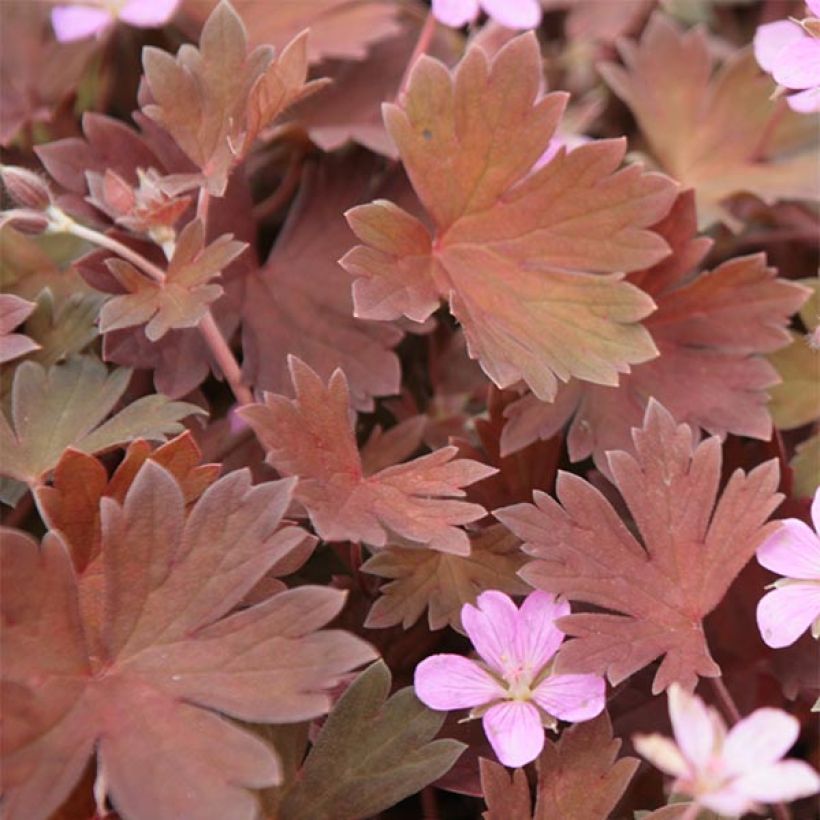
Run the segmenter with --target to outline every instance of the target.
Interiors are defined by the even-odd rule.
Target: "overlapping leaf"
[[[278,527],[294,487],[290,480],[251,487],[248,471],[235,471],[208,488],[186,517],[183,492],[171,474],[153,461],[144,463],[121,505],[109,498],[102,505],[105,620],[99,633],[82,619],[77,602],[77,583],[68,553],[58,533],[48,533],[42,547],[21,532],[5,531],[2,543],[4,695],[3,777],[4,815],[11,820],[47,818],[72,789],[95,750],[112,802],[121,816],[159,820],[191,816],[227,820],[254,815],[255,799],[249,790],[280,781],[279,761],[273,749],[220,716],[219,712],[248,721],[297,722],[325,713],[331,704],[326,691],[343,674],[374,657],[371,647],[347,633],[320,629],[342,608],[344,592],[307,586],[279,594],[257,606],[228,614],[271,564],[305,535],[298,527]]]
[[[426,319],[445,297],[467,336],[470,353],[499,387],[509,386],[523,378],[540,398],[551,398],[559,380],[574,377],[611,385],[632,364],[652,358],[657,353],[641,322],[654,306],[643,292],[620,280],[622,273],[655,264],[669,252],[664,241],[646,228],[665,215],[674,197],[674,184],[663,176],[642,173],[637,165],[617,171],[626,147],[620,140],[600,141],[557,156],[534,174],[529,172],[546,149],[564,108],[566,95],[558,93],[538,99],[541,78],[540,53],[533,34],[515,38],[490,63],[480,46],[471,48],[453,74],[429,56],[417,62],[401,105],[385,105],[385,123],[416,191],[435,224],[433,235],[420,221],[388,201],[378,201],[348,211],[349,224],[364,243],[346,254],[341,263],[354,277],[354,305],[360,318],[393,319],[403,315],[417,322]]]
[[[433,740],[443,723],[445,715],[428,710],[416,697],[411,687],[404,688],[390,697],[391,677],[388,667],[381,661],[363,672],[344,694],[326,720],[321,732],[292,788],[286,793],[280,807],[279,817],[289,820],[354,820],[375,815],[424,787],[448,771],[465,748],[464,744],[454,740]]]
[[[634,536],[601,493],[581,478],[565,472],[558,475],[557,501],[543,493],[535,493],[535,504],[519,504],[495,513],[524,543],[523,550],[536,558],[520,572],[530,584],[573,600],[593,604],[611,612],[574,614],[560,620],[560,628],[575,638],[563,647],[556,666],[560,671],[606,673],[614,685],[659,657],[663,657],[652,687],[657,694],[674,681],[693,689],[699,676],[717,677],[721,671],[710,655],[701,620],[718,605],[730,585],[773,526],[763,524],[779,503],[777,462],[765,462],[746,475],[737,469],[717,500],[721,466],[721,446],[716,436],[694,446],[689,426],[677,424],[663,406],[650,401],[643,428],[633,431],[635,455],[621,451],[609,453],[609,469],[642,538]]]
[[[521,768],[515,769],[511,775],[503,765],[480,757],[479,762],[482,792],[487,808],[482,814],[483,820],[532,820],[532,805],[529,785],[525,771]]]
[[[817,133],[810,121],[784,106],[776,112],[772,80],[761,72],[750,49],[731,55],[712,77],[714,63],[706,31],[698,26],[684,33],[658,12],[650,21],[639,44],[626,41],[619,45],[626,68],[611,63],[600,66],[601,73],[614,92],[631,108],[659,166],[697,194],[699,221],[704,227],[721,220],[733,225],[731,214],[721,205],[729,196],[749,191],[769,203],[781,199],[817,199],[820,195],[816,164]]]
[[[0,414],[0,450],[3,454],[0,470],[2,474],[35,486],[54,468],[68,446],[86,453],[101,452],[137,438],[157,440],[182,431],[181,418],[203,411],[194,405],[171,401],[158,394],[141,397],[105,421],[128,387],[131,372],[123,368],[111,372],[98,360],[89,356],[79,356],[47,369],[34,362],[24,362],[16,369],[12,391],[10,420]]]
[[[364,625],[370,628],[383,628],[400,624],[407,630],[427,611],[430,630],[436,630],[448,625],[461,631],[461,607],[467,603],[473,603],[482,591],[492,589],[515,595],[526,594],[531,588],[515,575],[527,559],[520,549],[520,542],[502,527],[493,526],[471,539],[470,554],[465,556],[434,551],[389,547],[377,553],[362,566],[362,571],[391,580],[380,588],[380,595],[370,610]]]
[[[15,333],[14,330],[29,316],[36,306],[35,304],[12,294],[2,293],[0,297],[0,363],[4,363],[36,350],[40,347],[37,343],[23,333]]]
[[[288,358],[296,399],[266,393],[264,403],[244,407],[238,412],[251,425],[267,451],[267,459],[280,473],[300,477],[295,497],[307,508],[316,531],[325,540],[359,540],[375,547],[385,547],[389,532],[414,545],[462,555],[469,554],[469,537],[460,527],[486,515],[483,507],[459,499],[465,495],[463,488],[495,472],[493,468],[465,459],[456,459],[456,447],[446,447],[403,464],[388,467],[366,476],[351,425],[348,383],[341,369],[333,373],[327,387],[312,369],[295,357]]]
[[[356,408],[372,409],[372,397],[399,393],[400,371],[398,357],[389,349],[400,341],[403,333],[393,325],[354,319],[349,278],[336,262],[349,246],[351,235],[342,215],[345,209],[361,200],[375,170],[374,163],[361,157],[353,161],[326,161],[317,168],[307,168],[300,193],[265,265],[248,280],[242,310],[243,332],[243,371],[249,382],[261,390],[288,394],[291,388],[286,355],[296,355],[326,380],[337,367],[345,372]]]
[[[575,380],[561,387],[551,405],[529,394],[506,410],[509,420],[502,434],[502,452],[516,451],[539,438],[550,438],[572,418],[568,436],[569,453],[574,462],[593,455],[600,470],[607,471],[606,452],[612,449],[630,449],[630,429],[641,425],[647,402],[653,397],[663,404],[677,419],[722,437],[729,433],[768,440],[773,426],[767,405],[769,387],[777,381],[777,373],[763,355],[788,344],[790,317],[806,299],[806,289],[778,277],[761,254],[730,259],[711,271],[691,274],[711,245],[708,239],[697,237],[693,193],[682,193],[669,215],[655,227],[673,248],[673,256],[651,269],[630,275],[629,280],[651,295],[659,307],[645,322],[661,354],[656,360],[639,365],[622,377],[617,388],[592,385]]]
[[[176,191],[204,183],[213,195],[224,195],[232,168],[250,149],[258,134],[292,103],[315,90],[321,83],[307,83],[307,34],[303,33],[290,42],[275,59],[271,47],[261,46],[248,53],[247,34],[241,19],[228,2],[221,2],[210,15],[201,33],[199,49],[187,44],[181,47],[175,59],[160,49],[149,47],[143,51],[144,72],[153,100],[142,110],[167,130],[178,145],[201,171],[201,176],[180,176],[176,181]]]
[[[145,334],[150,341],[157,341],[170,330],[195,327],[207,311],[210,304],[222,295],[223,288],[211,281],[246,249],[245,243],[235,241],[231,235],[223,235],[206,246],[202,220],[196,219],[186,225],[179,236],[164,279],[160,282],[148,278],[124,259],[108,259],[106,265],[128,293],[110,298],[105,304],[100,314],[100,328],[104,332],[145,324]]]

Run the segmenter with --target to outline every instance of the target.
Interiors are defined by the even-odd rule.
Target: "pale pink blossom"
[[[774,589],[765,595],[757,606],[757,622],[764,642],[775,649],[791,645],[810,627],[815,638],[820,637],[820,535],[820,488],[815,494],[811,509],[811,513],[815,531],[798,519],[784,519],[780,526],[757,550],[757,559],[760,564],[783,577],[774,584]]]
[[[113,25],[118,19],[132,26],[144,28],[161,27],[170,20],[181,0],[85,0],[80,2],[59,5],[54,7],[51,14],[52,24],[57,40],[61,42],[69,42],[100,35]]]
[[[538,0],[432,0],[432,12],[438,21],[448,26],[459,28],[473,21],[482,10],[497,23],[509,29],[527,29],[537,27],[541,20],[542,10]]]
[[[605,681],[600,676],[585,674],[552,674],[552,660],[565,636],[553,623],[571,611],[568,603],[542,591],[532,592],[518,609],[508,595],[492,590],[478,596],[477,607],[467,604],[461,609],[462,624],[482,660],[477,662],[455,654],[434,655],[421,662],[415,672],[415,692],[423,703],[435,710],[472,709],[471,717],[482,717],[484,730],[499,760],[509,767],[523,766],[538,757],[544,745],[544,727],[556,728],[558,719],[573,722],[589,720],[602,712],[605,704]]]
[[[788,95],[786,101],[793,110],[802,113],[820,112],[820,18],[820,0],[808,0],[807,5],[811,16],[801,22],[789,19],[780,20],[760,26],[757,31],[754,40],[755,55],[758,63],[775,81],[784,90],[796,92]]]
[[[757,811],[763,803],[786,802],[816,794],[820,788],[820,778],[809,764],[793,759],[782,760],[799,735],[799,721],[780,709],[763,708],[742,719],[727,732],[726,725],[714,709],[706,706],[701,699],[674,684],[668,690],[669,709],[675,741],[657,734],[636,736],[633,740],[636,750],[659,769],[676,778],[672,788],[674,793],[690,796],[696,804],[724,816],[737,817],[749,811]]]

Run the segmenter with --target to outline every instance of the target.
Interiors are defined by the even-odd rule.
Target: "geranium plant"
[[[710,820],[754,814],[803,820],[816,816],[819,736],[820,510],[820,179],[817,174],[820,11],[816,1],[678,0],[80,0],[0,3],[0,660],[0,813],[11,820],[341,820],[484,817],[490,820]]]

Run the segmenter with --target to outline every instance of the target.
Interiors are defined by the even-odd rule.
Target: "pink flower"
[[[542,11],[538,0],[432,0],[432,11],[438,21],[448,26],[459,28],[474,20],[482,10],[495,21],[506,28],[515,29],[527,29],[537,27],[541,21]]]
[[[88,0],[82,2],[56,6],[52,11],[51,18],[57,41],[68,42],[82,39],[95,35],[99,36],[119,19],[133,26],[145,28],[160,27],[169,21],[179,4],[179,0]]]
[[[814,638],[820,637],[820,537],[804,523],[796,519],[785,519],[775,533],[768,537],[757,551],[757,561],[768,569],[785,577],[773,584],[775,588],[760,600],[757,610],[757,622],[764,642],[775,649],[791,645],[810,627]],[[815,530],[820,531],[820,488],[815,494],[811,509],[812,518]]]
[[[421,662],[415,672],[415,692],[423,703],[435,710],[473,709],[471,717],[483,717],[484,730],[499,760],[510,768],[522,766],[538,757],[544,745],[544,727],[556,728],[558,719],[575,722],[588,720],[601,713],[605,704],[605,683],[602,677],[587,674],[553,675],[551,661],[564,637],[553,621],[570,613],[569,604],[541,591],[530,593],[519,610],[507,595],[497,591],[487,591],[478,596],[477,607],[467,604],[461,609],[462,624],[484,663],[453,654],[434,655]]]
[[[793,800],[815,794],[820,788],[820,778],[808,763],[792,759],[782,760],[799,735],[799,721],[778,708],[761,708],[741,720],[727,733],[725,724],[714,709],[706,707],[701,699],[674,684],[668,690],[669,711],[676,742],[657,734],[633,737],[636,750],[658,768],[676,778],[671,791],[693,797],[696,804],[722,815],[734,817],[759,809],[759,804]]]
[[[807,5],[812,16],[800,22],[786,19],[759,26],[754,39],[755,54],[758,64],[784,89],[798,92],[787,96],[787,103],[793,110],[803,113],[820,112],[820,18],[820,0],[808,0]]]

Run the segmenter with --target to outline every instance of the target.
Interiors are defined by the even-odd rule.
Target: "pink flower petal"
[[[51,16],[51,21],[57,40],[61,42],[69,42],[83,39],[100,33],[113,23],[113,16],[105,9],[82,6],[57,6],[52,9]]]
[[[730,783],[715,791],[699,795],[697,799],[699,804],[723,817],[737,818],[753,809],[754,803],[746,794],[736,787],[734,783]],[[678,790],[678,782],[673,786],[673,790]]]
[[[489,674],[475,663],[464,657],[452,654],[439,654],[425,659],[415,668],[414,685],[417,697],[427,706],[437,711],[471,708],[489,703],[505,696],[506,692]]]
[[[494,21],[507,28],[514,29],[526,29],[533,28],[539,25],[542,17],[542,9],[537,0],[481,0],[481,6]]]
[[[820,579],[820,538],[804,523],[796,519],[785,519],[775,532],[766,539],[757,551],[757,560],[764,567],[784,577],[798,579]]]
[[[820,85],[820,40],[807,35],[801,41],[793,43],[776,57],[775,64],[771,74],[777,83],[791,89],[807,89]]]
[[[820,87],[810,89],[793,93],[786,97],[786,101],[789,107],[794,111],[798,113],[805,114],[820,112]]]
[[[676,777],[681,777],[689,773],[689,767],[687,763],[676,744],[669,739],[658,734],[638,735],[633,738],[633,744],[636,750],[653,765],[660,770]]]
[[[129,0],[123,7],[118,15],[119,19],[133,26],[146,28],[161,27],[169,21],[175,12],[180,0]]]
[[[775,802],[787,802],[817,794],[820,789],[820,778],[808,763],[796,760],[787,760],[768,766],[761,766],[735,781],[733,785],[753,800],[770,803]]]
[[[591,719],[603,711],[605,704],[605,680],[600,676],[588,674],[569,674],[567,675],[554,675],[541,682],[533,693],[533,698],[543,710],[554,716],[566,721],[577,722]]]
[[[754,39],[754,53],[758,63],[765,72],[772,73],[777,62],[778,55],[791,44],[803,39],[806,35],[802,28],[789,20],[780,20],[760,26],[757,30]]]
[[[544,747],[544,731],[537,709],[530,703],[522,701],[507,701],[490,708],[484,716],[483,725],[486,734],[498,758],[505,766],[520,767],[536,759]]]
[[[820,586],[816,583],[790,583],[766,594],[760,601],[757,608],[757,621],[761,636],[765,643],[772,648],[781,648],[793,644],[811,625],[814,620],[820,616]]]
[[[466,603],[462,609],[462,623],[466,632],[479,654],[491,668],[503,675],[505,671],[520,664],[521,658],[515,657],[518,616],[518,610],[512,600],[506,594],[490,589],[477,597],[477,608]]]
[[[816,531],[820,537],[820,487],[815,492],[811,508],[811,516],[815,531]]]
[[[816,17],[820,17],[820,0],[806,0],[806,4],[812,16]]]
[[[689,693],[676,684],[672,684],[668,690],[669,710],[675,738],[685,758],[698,769],[705,767],[710,759],[716,738],[716,731],[712,713],[698,697]]]
[[[479,12],[479,5],[478,0],[433,0],[432,11],[436,19],[444,25],[456,28],[460,28],[476,18]]]
[[[554,595],[539,590],[529,594],[518,611],[517,646],[518,656],[537,674],[552,658],[565,636],[554,624],[555,620],[570,614],[570,604],[565,600],[557,600]]]
[[[793,745],[799,735],[799,723],[796,718],[779,709],[769,708],[760,708],[731,728],[724,742],[722,756],[728,771],[734,774],[743,774],[780,760]]]

